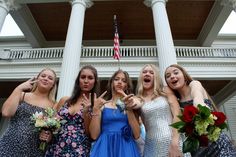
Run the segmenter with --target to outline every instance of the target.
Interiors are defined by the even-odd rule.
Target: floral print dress
[[[90,138],[85,134],[84,120],[82,114],[83,114],[82,110],[73,115],[70,114],[68,108],[69,108],[67,104],[66,104],[62,107],[58,113],[58,115],[62,117],[67,122],[62,125],[60,130],[53,141],[52,145],[49,146],[48,151],[47,151],[45,156],[48,157],[88,157],[89,155],[91,144]]]

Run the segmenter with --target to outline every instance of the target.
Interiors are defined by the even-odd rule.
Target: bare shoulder
[[[174,95],[174,93],[172,89],[168,86],[164,86],[163,90],[165,94],[166,93],[168,95]]]
[[[58,102],[54,105],[54,109],[59,110],[65,103],[69,98],[68,96],[64,96],[66,97],[62,97],[59,101],[60,102]]]
[[[195,86],[200,87],[202,86],[201,82],[197,80],[194,80],[190,82],[189,86],[192,87],[197,87]]]

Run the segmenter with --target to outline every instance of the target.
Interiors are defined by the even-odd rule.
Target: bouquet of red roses
[[[209,143],[209,142],[213,142],[217,140],[219,137],[223,129],[227,128],[227,126],[226,121],[225,123],[226,118],[225,114],[222,112],[218,112],[212,111],[207,107],[200,104],[196,107],[191,105],[187,106],[182,110],[182,114],[178,116],[180,119],[180,121],[169,125],[177,129],[179,133],[184,133],[186,137],[185,141],[183,143],[183,153],[196,151],[199,147],[207,147]]]

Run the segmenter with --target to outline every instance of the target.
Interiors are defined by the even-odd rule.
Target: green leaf
[[[177,116],[182,122],[183,120],[183,115],[179,115]]]
[[[177,129],[178,130],[184,127],[186,123],[182,121],[177,122],[173,123],[170,125],[170,126]]]
[[[194,138],[188,137],[183,143],[183,153],[192,152],[196,151],[199,147],[199,141],[198,140]]]
[[[224,123],[220,125],[219,128],[223,130],[224,129],[226,128],[228,131],[228,127],[227,123]]]
[[[201,104],[197,104],[199,105],[197,106],[199,110],[199,114],[203,120],[204,119],[205,119],[209,117],[211,113],[210,109],[208,107],[204,106],[201,105]]]

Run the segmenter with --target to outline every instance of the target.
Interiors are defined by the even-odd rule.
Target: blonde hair
[[[137,86],[137,96],[141,97],[143,99],[144,90],[143,87],[143,78],[142,74],[145,68],[147,67],[151,67],[152,71],[153,69],[154,75],[154,85],[153,94],[154,94],[152,98],[153,99],[158,96],[161,95],[165,95],[163,91],[164,86],[160,76],[159,73],[159,69],[153,64],[146,64],[141,70],[139,76]]]
[[[38,74],[36,78],[38,79],[38,78],[41,74],[43,72],[47,70],[51,71],[54,75],[55,77],[54,85],[53,86],[50,90],[50,91],[48,95],[49,100],[54,101],[52,102],[56,102],[55,96],[56,96],[57,87],[56,80],[56,75],[55,71],[49,68],[45,68],[41,70]],[[37,83],[34,83],[33,87],[31,91],[32,92],[34,92],[37,88]]]

